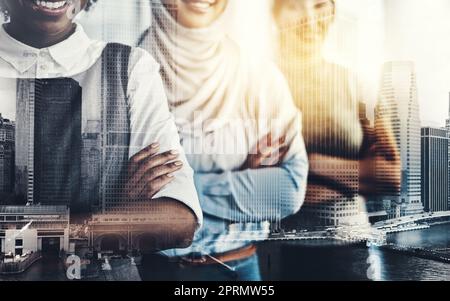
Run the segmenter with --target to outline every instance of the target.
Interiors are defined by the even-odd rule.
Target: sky
[[[343,65],[351,69],[358,77],[367,107],[369,117],[373,117],[373,111],[377,100],[381,75],[380,73],[382,64],[385,60],[384,56],[385,34],[385,18],[383,0],[336,0],[337,7],[335,24],[331,31],[324,51],[324,55],[327,59]],[[347,47],[339,46],[347,43]],[[344,44],[341,40],[347,40]],[[354,51],[348,50],[354,47]]]
[[[418,95],[422,126],[444,126],[449,114],[450,70],[450,0],[336,0],[338,18],[334,30],[338,32],[346,32],[344,23],[351,19],[356,29],[356,33],[352,33],[350,39],[355,39],[356,55],[352,57],[345,54],[346,50],[340,50],[330,38],[325,55],[332,60],[350,67],[359,75],[368,105],[368,116],[372,116],[379,88],[381,66],[384,62],[394,60],[407,60],[415,63],[417,77]]]
[[[386,10],[386,31],[385,56],[386,60],[410,60],[415,62],[416,66],[418,89],[418,96],[421,113],[422,126],[444,126],[449,110],[450,76],[450,0],[385,0]]]

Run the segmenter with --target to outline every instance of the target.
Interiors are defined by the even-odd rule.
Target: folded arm
[[[145,244],[141,244],[140,248],[147,251],[186,247],[190,245],[195,231],[202,224],[202,214],[193,179],[193,172],[188,163],[184,153],[173,117],[170,113],[162,80],[159,74],[159,66],[148,53],[140,49],[135,49],[130,58],[128,94],[131,128],[128,181],[125,187],[126,193],[125,205],[129,202],[133,202],[133,207],[141,209],[137,214],[145,217]]]
[[[278,221],[297,212],[302,206],[305,194],[308,166],[306,155],[298,154],[277,166],[258,169],[247,169],[239,171],[230,171],[218,174],[210,173],[203,174],[199,173],[194,176],[196,187],[199,194],[200,202],[204,213],[210,215],[234,222],[247,222]]]

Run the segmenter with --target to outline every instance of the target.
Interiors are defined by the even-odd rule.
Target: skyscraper
[[[81,149],[82,145],[81,132],[81,88],[75,80],[61,78],[63,79],[35,80],[36,93],[35,98],[34,127],[34,182],[34,192],[33,201],[45,205],[74,205],[79,203],[80,195],[81,165]]]
[[[382,201],[390,202],[390,217],[395,217],[421,213],[423,209],[421,198],[421,145],[419,108],[417,96],[417,92],[416,77],[414,63],[406,61],[386,62],[383,68],[379,98],[375,111],[375,130],[378,137],[383,137],[384,131],[384,124],[389,123],[392,125],[392,130],[400,152],[402,179],[400,193],[394,191],[388,187],[381,187]],[[381,162],[375,166],[377,177],[383,177],[394,172],[389,165],[386,165]],[[387,146],[381,141],[379,145],[381,151]]]
[[[446,125],[447,133],[449,138],[449,142],[448,151],[449,149],[448,158],[448,173],[450,178],[450,92],[449,94],[449,116],[447,120],[446,121]],[[450,210],[450,180],[449,178],[448,185],[449,196],[448,199],[447,210]]]
[[[14,183],[14,170],[15,162],[14,164],[15,142],[15,123],[7,119],[3,118],[0,113],[0,194],[8,194],[13,191]]]
[[[367,116],[367,105],[363,102],[359,102],[359,119],[362,127],[365,134],[362,149],[363,151],[367,151],[371,147],[375,140],[374,133],[374,128]],[[370,222],[375,222],[386,219],[388,215],[387,211],[384,205],[380,200],[373,196],[366,197],[366,205]],[[360,164],[359,169],[359,175],[360,185],[363,180],[365,174],[373,174],[375,166],[372,164]]]
[[[447,210],[448,204],[448,174],[448,147],[449,145],[448,130],[440,128],[425,127],[421,129],[422,165],[422,198],[425,210],[425,211],[430,212],[443,211]]]
[[[17,84],[16,124],[15,150],[16,148],[15,159],[16,170],[15,173],[15,196],[18,203],[24,205],[27,203],[33,203],[34,197],[34,183],[33,179],[34,175],[34,126],[34,113],[36,88],[35,84],[35,80],[29,79],[18,79]]]
[[[101,186],[100,188],[101,178],[102,147],[101,132],[101,124],[100,120],[88,120],[87,122],[86,131],[82,133],[82,156],[81,160],[82,164],[81,169],[81,200],[83,207],[87,208],[91,207],[94,209],[101,209],[100,198]]]

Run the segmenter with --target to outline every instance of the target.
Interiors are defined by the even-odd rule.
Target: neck
[[[52,33],[51,34],[40,31],[27,28],[21,24],[12,21],[4,26],[7,33],[17,40],[25,44],[34,48],[40,49],[49,47],[59,43],[65,40],[75,32],[76,25],[74,24],[58,32]]]

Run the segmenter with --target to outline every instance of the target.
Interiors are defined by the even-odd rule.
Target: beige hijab
[[[166,8],[158,0],[153,2],[153,19],[152,26],[140,44],[152,53],[161,66],[161,72],[166,88],[168,100],[180,131],[193,134],[200,128],[207,132],[215,130],[230,122],[231,118],[236,118],[236,113],[246,97],[246,79],[245,64],[241,60],[237,45],[227,37],[226,32],[228,16],[230,12],[230,4],[220,18],[207,28],[192,29],[181,26],[172,16]]]

